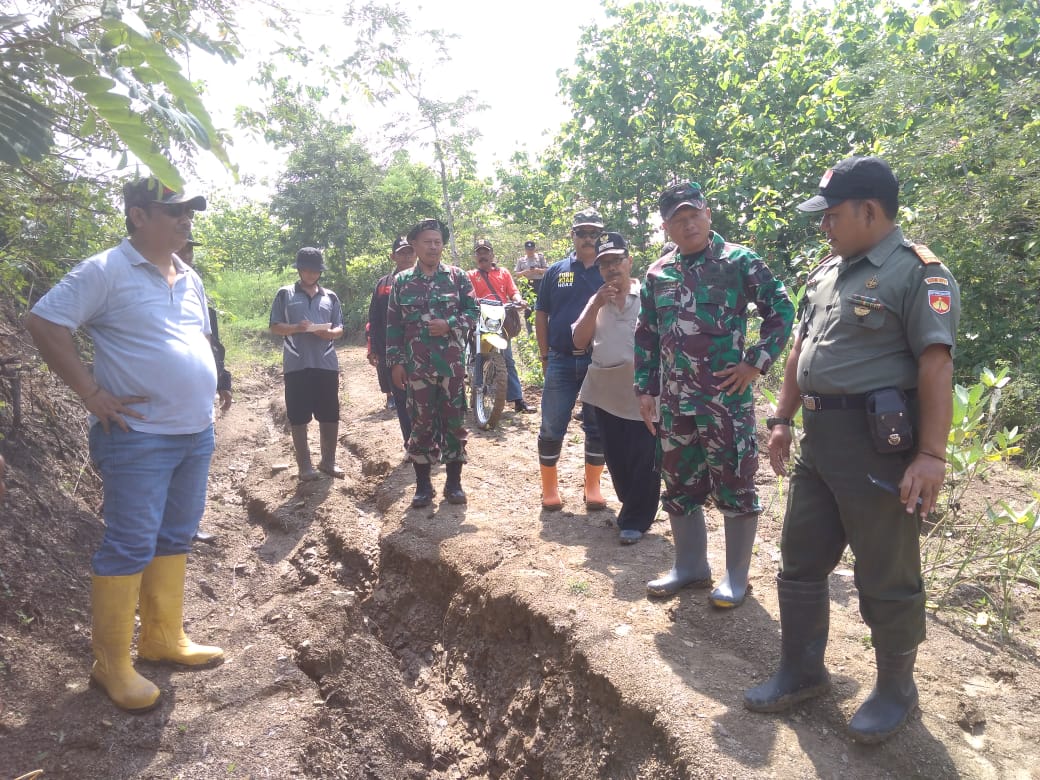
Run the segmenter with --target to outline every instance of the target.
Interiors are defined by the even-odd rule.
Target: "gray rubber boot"
[[[760,685],[745,691],[744,704],[747,709],[758,712],[781,712],[798,703],[826,692],[830,687],[830,678],[824,664],[824,659],[829,629],[829,594],[827,581],[802,582],[785,580],[778,576],[777,583],[781,629],[781,656],[779,669],[770,679]]]
[[[758,520],[758,513],[749,513],[725,518],[726,560],[726,573],[719,585],[711,593],[709,599],[713,606],[725,609],[740,606],[744,601],[749,590],[748,577]]]
[[[291,425],[292,438],[298,470],[298,476],[301,481],[312,481],[317,479],[321,476],[312,466],[307,433],[308,425]]]
[[[336,466],[336,455],[338,444],[338,422],[319,422],[321,457],[318,470],[330,476],[341,479],[345,477],[345,472]]]
[[[874,744],[886,740],[901,728],[919,702],[918,692],[913,677],[913,673],[917,652],[916,648],[906,653],[889,653],[875,649],[877,676],[874,689],[852,717],[848,729],[851,737],[859,743]]]
[[[707,587],[711,585],[711,572],[707,557],[707,535],[703,510],[700,506],[693,513],[685,515],[669,514],[675,549],[675,564],[669,573],[662,578],[650,581],[647,585],[648,595],[656,597],[671,596],[686,586]]]

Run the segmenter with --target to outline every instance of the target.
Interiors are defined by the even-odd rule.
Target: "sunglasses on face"
[[[594,239],[602,235],[602,231],[598,230],[574,230],[573,235],[579,238],[586,239]]]
[[[173,218],[180,218],[186,215],[191,216],[194,212],[189,203],[160,203],[155,203],[166,216]]]

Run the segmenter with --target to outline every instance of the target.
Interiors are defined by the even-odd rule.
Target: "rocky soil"
[[[873,657],[847,565],[832,576],[832,618],[828,662],[836,681],[833,693],[778,717],[748,713],[741,705],[742,690],[772,673],[779,652],[775,587],[783,499],[780,484],[764,467],[759,478],[766,505],[752,568],[754,594],[743,607],[726,613],[710,608],[704,591],[686,591],[672,600],[647,601],[644,584],[671,566],[668,522],[659,522],[639,545],[620,547],[610,511],[586,513],[581,502],[582,440],[575,424],[562,456],[564,512],[541,514],[535,445],[539,416],[506,414],[498,431],[471,433],[465,484],[469,505],[410,510],[411,480],[394,415],[387,411],[361,348],[344,347],[341,458],[347,479],[299,484],[294,475],[278,375],[238,368],[235,405],[220,420],[204,529],[216,538],[197,545],[190,562],[186,623],[190,635],[225,648],[226,663],[208,671],[140,665],[163,690],[162,705],[144,716],[123,714],[87,684],[90,661],[89,556],[100,537],[99,486],[87,460],[81,411],[49,376],[35,368],[22,376],[22,427],[13,431],[10,383],[0,382],[0,449],[11,466],[0,524],[0,776],[13,778],[41,769],[45,778],[791,778],[1032,778],[1040,765],[1040,624],[1035,584],[1022,584],[1014,639],[1001,642],[953,611],[931,616],[918,668],[922,710],[902,733],[878,748],[854,745],[844,733],[845,723],[873,684]],[[710,558],[718,575],[723,568],[721,517],[709,511]],[[1031,476],[1008,473],[989,485],[995,492],[1020,491]],[[22,336],[10,328],[0,346],[35,361]]]

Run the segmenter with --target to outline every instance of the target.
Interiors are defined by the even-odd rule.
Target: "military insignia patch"
[[[947,314],[951,308],[951,292],[944,290],[928,290],[928,302],[931,309],[937,313],[942,314]]]
[[[865,286],[869,289],[876,289],[879,285],[879,280],[876,275],[867,280]]]
[[[855,306],[853,310],[855,315],[858,317],[866,317],[870,313],[871,309],[865,306]]]
[[[939,258],[924,244],[912,244],[909,248],[915,253],[923,264],[940,264],[941,262]]]
[[[946,286],[949,286],[949,281],[944,277],[926,277],[924,280],[925,284],[938,284]]]

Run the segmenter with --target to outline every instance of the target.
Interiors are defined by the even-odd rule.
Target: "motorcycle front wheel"
[[[475,379],[472,390],[472,406],[478,427],[483,430],[488,430],[496,425],[504,408],[507,389],[507,371],[503,354],[496,350],[488,354],[476,356]]]

